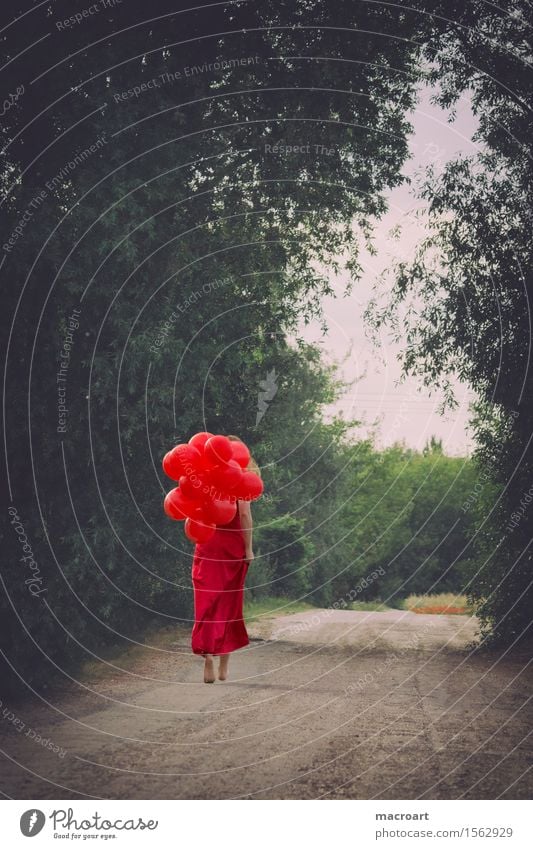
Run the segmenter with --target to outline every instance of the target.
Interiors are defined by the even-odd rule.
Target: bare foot
[[[204,683],[215,683],[215,673],[213,659],[212,655],[206,653],[204,664]]]
[[[225,654],[220,656],[219,663],[218,678],[222,681],[226,680],[228,673],[229,658],[229,654]]]

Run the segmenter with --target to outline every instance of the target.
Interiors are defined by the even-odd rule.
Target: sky
[[[406,257],[426,234],[427,219],[424,201],[414,198],[413,187],[406,184],[387,191],[388,211],[375,228],[376,256],[361,253],[364,272],[349,296],[343,296],[346,280],[332,275],[331,284],[338,296],[324,298],[324,313],[328,326],[328,334],[324,337],[317,325],[302,326],[300,336],[322,347],[326,360],[342,361],[352,348],[352,353],[338,372],[345,380],[358,380],[337,403],[325,409],[326,416],[340,413],[347,418],[356,418],[365,422],[357,433],[364,438],[374,431],[376,447],[381,448],[402,440],[410,447],[421,450],[432,435],[441,439],[446,454],[463,456],[472,452],[473,440],[468,428],[468,406],[475,396],[467,385],[452,379],[459,407],[443,416],[437,411],[443,394],[423,386],[421,380],[409,377],[399,385],[401,370],[398,356],[402,346],[395,344],[386,332],[381,332],[377,348],[373,346],[363,318],[364,311],[373,294],[373,288],[381,272],[401,255]],[[410,140],[410,158],[404,168],[404,174],[413,177],[416,171],[432,162],[437,170],[459,153],[472,155],[479,147],[471,140],[477,124],[466,96],[457,103],[455,121],[448,123],[448,113],[430,102],[431,91],[425,88],[420,93],[419,101],[410,118],[414,131]],[[399,241],[392,238],[390,231],[399,225],[402,229],[402,237]]]

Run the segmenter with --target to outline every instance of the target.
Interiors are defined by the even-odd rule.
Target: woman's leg
[[[219,657],[219,663],[218,678],[222,681],[226,680],[228,673],[228,668],[230,656],[228,652],[227,654],[221,654]]]
[[[213,659],[213,655],[205,653],[204,656],[204,683],[215,683],[215,672]]]

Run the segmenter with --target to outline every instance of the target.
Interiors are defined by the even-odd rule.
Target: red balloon
[[[165,454],[162,463],[163,470],[167,476],[176,481],[178,480],[182,473],[181,465],[178,460],[175,454],[174,456],[173,449]]]
[[[214,464],[226,463],[232,459],[232,443],[226,436],[220,435],[216,435],[209,438],[206,442],[204,448],[204,455],[207,460]]]
[[[237,507],[236,503],[228,500],[220,499],[215,499],[205,506],[205,512],[207,521],[220,525],[228,524],[234,517],[236,513]]]
[[[185,525],[184,527],[185,533],[189,540],[196,543],[202,543],[207,541],[214,535],[216,528],[215,524],[209,524],[192,520],[189,518],[185,521]]]
[[[165,456],[163,460],[163,468],[166,474],[174,480],[179,480],[179,477],[184,474],[191,474],[195,469],[200,457],[200,452],[195,448],[187,444],[179,444],[169,452]]]
[[[187,517],[197,522],[208,524],[211,524],[206,511],[206,503],[197,503],[194,508],[190,517]]]
[[[202,509],[201,503],[197,500],[190,499],[185,496],[180,487],[177,490],[173,500],[174,505],[188,518],[198,518],[198,511]]]
[[[199,471],[200,463],[202,456],[201,452],[193,446],[186,445],[181,449],[180,458],[185,475],[190,475],[195,472]]]
[[[227,492],[232,490],[240,484],[243,473],[241,468],[235,460],[230,460],[226,465],[215,467],[209,474],[209,479],[215,488],[222,492]]]
[[[250,461],[250,454],[249,450],[246,445],[242,442],[238,441],[231,441],[232,448],[233,458],[239,465],[241,468],[246,469]]]
[[[179,477],[179,488],[185,498],[191,500],[200,500],[202,496],[202,482],[199,476],[194,473],[192,477],[188,477],[184,475]]]
[[[202,453],[205,445],[206,441],[214,435],[209,432],[198,432],[190,439],[188,444],[196,448]]]
[[[203,453],[202,453],[197,463],[196,467],[199,473],[205,474],[206,473],[210,473],[214,466],[213,462]]]
[[[242,474],[242,480],[238,487],[237,496],[243,500],[254,500],[262,494],[264,487],[262,480],[255,472],[247,471]]]
[[[206,479],[204,479],[198,496],[201,502],[205,503],[209,503],[213,500],[216,495],[216,490],[214,486]]]
[[[167,516],[177,521],[180,521],[186,518],[185,514],[181,510],[176,502],[176,497],[179,490],[176,488],[167,493],[164,500],[164,510]]]

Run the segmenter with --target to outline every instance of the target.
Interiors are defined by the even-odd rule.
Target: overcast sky
[[[423,238],[425,216],[414,216],[415,210],[424,210],[424,203],[414,198],[412,187],[405,185],[388,192],[389,210],[376,229],[377,256],[362,255],[365,272],[349,297],[325,298],[324,307],[329,327],[329,334],[323,338],[317,325],[303,328],[302,334],[306,340],[321,344],[326,358],[342,359],[352,346],[352,355],[340,371],[349,380],[363,376],[334,408],[336,413],[342,410],[346,417],[364,419],[363,436],[375,429],[377,446],[382,447],[403,440],[411,447],[421,449],[432,434],[442,439],[445,451],[450,454],[465,454],[471,451],[473,443],[467,428],[468,404],[474,397],[467,387],[455,381],[459,408],[443,417],[436,411],[442,398],[441,392],[426,390],[417,379],[409,378],[401,385],[397,385],[400,369],[397,356],[401,346],[393,344],[387,334],[382,334],[378,350],[372,347],[362,317],[378,275],[401,251],[404,256]],[[459,101],[455,122],[447,123],[447,113],[430,103],[430,92],[424,90],[411,120],[415,130],[410,143],[412,157],[403,171],[411,177],[417,169],[434,161],[437,168],[460,152],[471,155],[478,147],[471,140],[476,124],[467,98]],[[398,225],[402,226],[402,237],[399,242],[391,237],[390,230]],[[338,293],[343,291],[342,278],[331,282]]]

